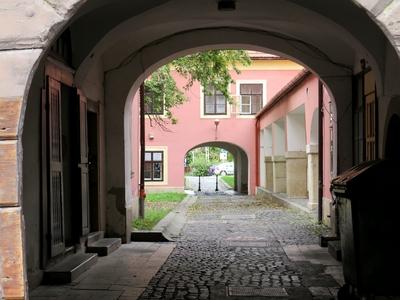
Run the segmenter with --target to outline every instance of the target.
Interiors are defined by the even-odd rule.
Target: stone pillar
[[[104,142],[105,160],[106,210],[106,235],[112,237],[120,237],[124,243],[130,242],[131,230],[131,224],[133,217],[133,199],[127,188],[127,184],[131,184],[130,180],[126,181],[128,175],[125,168],[131,169],[126,162],[126,151],[131,151],[131,140],[129,136],[131,133],[131,114],[125,115],[126,102],[127,96],[132,85],[128,86],[124,80],[130,81],[129,69],[122,68],[108,74],[105,79],[104,88]]]
[[[270,156],[266,156],[264,160],[265,164],[265,170],[266,168],[265,176],[266,180],[265,185],[266,189],[270,191],[273,191],[273,166],[272,157]]]
[[[106,105],[105,116],[105,136],[106,168],[106,187],[107,191],[106,200],[106,235],[110,237],[120,237],[124,243],[130,242],[130,238],[132,214],[132,210],[131,199],[127,199],[125,185],[125,157],[124,153],[125,149],[124,138],[124,105],[117,101],[114,105]]]
[[[273,172],[272,170],[273,176],[273,187],[272,191],[276,193],[285,193],[286,191],[286,160],[284,156],[273,156],[272,158]]]
[[[317,208],[318,204],[318,181],[319,176],[318,171],[318,145],[310,144],[306,146],[307,162],[307,176],[308,198],[309,196],[308,206],[311,210]]]
[[[302,198],[307,197],[307,159],[305,151],[287,151],[286,154],[286,173],[287,195],[290,198]]]
[[[22,124],[24,108],[23,98],[31,70],[42,51],[38,49],[30,50],[6,50],[0,51],[0,258],[0,284],[1,298],[10,299],[23,299],[27,297],[24,234],[24,217],[22,211],[22,164],[23,154],[21,144]],[[30,198],[25,196],[25,202]],[[11,44],[10,48],[15,48]]]

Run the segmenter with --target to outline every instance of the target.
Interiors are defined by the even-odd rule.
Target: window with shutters
[[[212,87],[210,87],[206,90],[208,91],[204,91],[204,114],[207,115],[226,115],[227,113],[227,101],[224,95],[219,91]]]
[[[244,115],[251,115],[256,113],[261,110],[263,103],[263,84],[255,84],[247,83],[245,84],[240,84],[240,113]]]
[[[144,173],[145,181],[163,181],[163,171],[164,155],[163,151],[146,151],[145,154]]]

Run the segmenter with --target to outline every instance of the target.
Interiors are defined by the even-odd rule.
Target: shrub
[[[209,167],[212,165],[204,159],[196,159],[192,164],[193,171],[193,175],[196,176],[207,176],[208,174]]]

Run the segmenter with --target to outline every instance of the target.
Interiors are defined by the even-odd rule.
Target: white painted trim
[[[161,186],[168,185],[168,146],[146,146],[144,151],[163,151],[163,181],[145,181],[145,187],[148,186]]]
[[[231,105],[226,99],[227,103],[226,107],[227,113],[225,114],[204,115],[204,94],[203,87],[204,86],[200,85],[200,118],[203,119],[216,119],[216,118],[220,119],[224,119],[231,118]],[[229,84],[228,87],[228,91],[232,90],[231,89],[231,84]]]
[[[263,107],[267,104],[267,80],[248,79],[250,80],[240,79],[242,80],[237,80],[235,81],[236,87],[236,99],[239,99],[239,103],[237,103],[237,110],[238,110],[237,114],[237,118],[250,119],[254,119],[256,115],[246,114],[242,114],[240,113],[241,109],[241,101],[240,88],[240,84],[262,84],[263,86],[262,108]]]

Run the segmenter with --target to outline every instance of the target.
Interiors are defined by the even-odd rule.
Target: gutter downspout
[[[323,122],[324,112],[323,108],[324,102],[323,104],[324,99],[323,94],[323,84],[320,79],[318,82],[318,108],[319,112],[318,117],[318,179],[319,177],[318,184],[318,221],[322,224],[323,213],[322,209],[323,201],[323,185],[324,181],[323,174],[324,176],[323,167],[324,156],[323,153],[324,148],[323,141]]]
[[[256,187],[260,185],[260,144],[260,140],[259,142],[260,136],[260,120],[258,117],[256,120],[256,124],[255,128],[256,132],[255,131],[256,145],[256,166],[255,171],[256,169],[255,185]]]
[[[144,174],[145,152],[145,114],[144,87],[144,83],[142,83],[140,87],[140,172],[139,195],[139,218],[144,218],[144,204],[146,195],[145,192]]]

